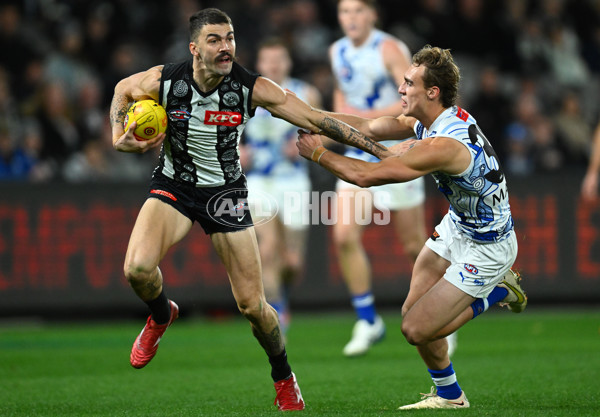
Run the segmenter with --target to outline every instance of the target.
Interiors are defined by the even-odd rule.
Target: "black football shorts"
[[[176,181],[169,178],[157,170],[153,174],[147,198],[156,198],[172,206],[193,222],[197,221],[207,234],[233,232],[242,230],[251,227],[253,223],[248,202],[248,193],[246,181],[246,177],[242,174],[239,179],[232,183],[215,187],[195,187],[194,185]]]

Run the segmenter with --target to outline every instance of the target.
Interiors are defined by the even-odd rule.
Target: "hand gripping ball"
[[[149,140],[166,131],[168,121],[165,109],[154,100],[149,99],[135,102],[130,108],[127,113],[124,122],[124,130],[127,131],[130,125],[135,121],[138,123],[133,133],[135,138],[139,141]]]

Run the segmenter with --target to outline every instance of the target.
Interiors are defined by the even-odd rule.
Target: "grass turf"
[[[530,309],[519,316],[495,309],[460,329],[458,349],[453,359],[459,382],[471,402],[471,408],[463,410],[437,410],[397,411],[398,406],[420,400],[419,392],[429,392],[431,381],[414,348],[405,342],[400,332],[401,317],[395,312],[383,313],[389,331],[386,339],[361,358],[345,359],[340,352],[350,333],[354,318],[349,314],[294,314],[288,341],[288,356],[299,381],[307,406],[303,416],[389,416],[395,415],[528,416],[600,416],[600,310],[551,311]],[[46,325],[0,325],[0,416],[267,416],[280,414],[273,405],[274,393],[266,356],[252,336],[248,325],[241,317],[218,322],[198,319],[180,319],[167,332],[155,359],[143,370],[135,370],[128,363],[129,348],[144,322],[50,324]]]

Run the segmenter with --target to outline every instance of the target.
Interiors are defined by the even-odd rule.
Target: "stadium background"
[[[295,75],[314,83],[325,96],[325,108],[330,106],[332,81],[327,62],[327,46],[340,35],[336,25],[336,1],[210,1],[176,0],[149,3],[140,0],[82,1],[25,0],[3,2],[0,6],[0,284],[0,316],[21,315],[70,316],[139,313],[140,305],[122,276],[122,263],[129,234],[143,198],[156,155],[123,155],[111,149],[107,111],[114,85],[120,78],[151,66],[187,58],[187,16],[202,7],[218,7],[231,14],[236,31],[239,61],[252,69],[256,44],[273,34],[287,40],[295,56]],[[597,303],[600,292],[600,204],[580,200],[579,187],[588,161],[593,130],[597,124],[600,60],[600,6],[598,1],[543,0],[537,1],[429,0],[411,2],[381,1],[381,27],[399,36],[414,51],[426,43],[451,48],[462,70],[461,105],[473,113],[499,154],[507,173],[520,249],[516,265],[527,278],[527,288],[533,304]],[[169,295],[189,311],[216,312],[236,309],[223,269],[201,229],[196,227],[161,263]],[[330,228],[322,225],[311,227],[306,272],[293,288],[290,302],[297,309],[350,308],[331,245]],[[374,267],[375,293],[380,304],[399,307],[407,291],[410,272],[390,227],[368,227],[364,238]],[[428,180],[427,220],[432,228],[447,207]],[[332,190],[333,178],[317,168],[312,171],[315,191]]]

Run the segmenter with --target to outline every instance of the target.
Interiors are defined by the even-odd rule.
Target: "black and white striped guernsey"
[[[235,62],[230,73],[213,91],[203,93],[194,82],[192,60],[177,64],[166,64],[163,69],[160,85],[159,102],[165,109],[169,118],[167,133],[161,152],[158,170],[168,177],[177,181],[192,184],[198,187],[212,187],[232,183],[242,175],[238,149],[239,140],[246,123],[254,114],[251,104],[253,86],[258,75],[250,72]]]

